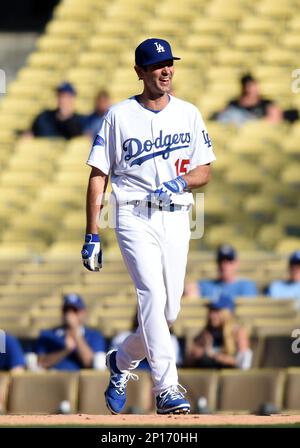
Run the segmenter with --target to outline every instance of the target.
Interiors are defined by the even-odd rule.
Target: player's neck
[[[137,96],[137,101],[145,107],[145,108],[158,111],[164,109],[168,104],[170,100],[168,93],[156,98],[152,98],[145,92],[141,93],[143,94]]]

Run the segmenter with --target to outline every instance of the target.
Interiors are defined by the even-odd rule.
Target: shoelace
[[[129,380],[131,379],[135,381],[136,381],[139,379],[138,375],[134,374],[129,372],[130,373],[118,374],[117,374],[113,376],[121,377],[118,381],[114,381],[113,377],[112,376],[111,381],[118,390],[117,389],[117,393],[121,395],[124,394],[124,391]]]
[[[179,384],[175,386],[172,386],[159,394],[159,398],[162,398],[161,405],[165,405],[164,404],[168,399],[175,400],[179,398],[184,398],[184,395],[182,395],[188,391],[184,388],[184,387]],[[182,391],[179,390],[181,389]]]

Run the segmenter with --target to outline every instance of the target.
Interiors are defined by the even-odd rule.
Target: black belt
[[[165,205],[160,204],[156,204],[150,201],[147,201],[147,205],[148,209],[153,209],[151,208],[157,209],[161,211],[166,210],[172,212],[176,211],[175,210],[175,204]]]

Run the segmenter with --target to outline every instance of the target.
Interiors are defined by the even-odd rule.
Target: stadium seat
[[[280,335],[286,336],[290,336],[293,330],[299,327],[299,319],[296,317],[292,318],[282,318],[279,317],[275,318],[255,318],[252,323],[252,331],[254,335],[261,336],[276,336],[274,335],[282,336]]]
[[[106,407],[104,397],[104,392],[108,384],[109,378],[109,372],[81,371],[79,379],[78,412],[88,414],[110,414]],[[134,371],[139,377],[139,381],[130,381],[127,386],[127,395],[126,406],[123,412],[126,413],[148,413],[152,411],[154,406],[151,388],[152,388],[152,383],[150,375],[148,372],[138,371]]]
[[[293,13],[293,8],[288,2],[286,3],[275,3],[271,0],[263,0],[262,2],[258,2],[257,7],[257,11],[260,15],[272,18],[277,19],[283,20],[289,18]]]
[[[293,353],[292,348],[292,344],[294,340],[291,335],[287,336],[281,335],[283,336],[266,336],[264,339],[264,347],[260,363],[260,367],[272,367],[283,368],[300,366],[300,357],[298,353]]]
[[[298,237],[286,237],[277,243],[276,247],[276,251],[280,253],[286,254],[290,254],[292,252],[296,250],[299,250],[300,242],[300,238]]]
[[[198,409],[198,402],[199,398],[205,398],[207,401],[207,406],[210,411],[215,411],[217,402],[217,391],[218,377],[216,371],[212,371],[208,370],[204,371],[200,369],[179,369],[178,374],[179,378],[179,382],[182,386],[186,388],[187,392],[187,397],[190,402],[191,406],[191,413],[197,413]]]
[[[8,403],[8,412],[11,414],[56,414],[60,412],[60,406],[62,401],[69,401],[70,413],[75,413],[78,393],[78,374],[62,372],[49,372],[16,374],[11,376],[11,382]]]
[[[290,412],[295,413],[300,411],[300,396],[299,392],[300,388],[300,368],[289,368],[286,372],[286,380],[284,400],[284,411],[290,413]]]
[[[240,29],[245,32],[257,33],[269,35],[277,34],[282,31],[282,26],[281,28],[279,23],[277,27],[274,27],[274,21],[270,18],[262,17],[256,15],[252,16],[247,16],[243,18],[240,24]]]
[[[284,235],[284,231],[282,226],[275,224],[263,224],[265,225],[261,226],[258,232],[257,237],[259,243],[261,247],[267,250],[271,250],[275,248],[276,244],[282,239]]]
[[[7,405],[8,393],[10,377],[8,373],[0,372],[0,414],[2,414],[6,413],[7,409]]]
[[[238,412],[249,413],[257,412],[260,406],[265,403],[271,403],[281,410],[282,406],[284,381],[284,372],[280,370],[264,369],[253,369],[249,371],[229,370],[220,372],[219,383],[219,397],[218,410],[224,412]]]

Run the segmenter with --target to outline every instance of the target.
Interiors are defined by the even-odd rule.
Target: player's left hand
[[[163,183],[156,189],[152,195],[154,198],[154,202],[159,203],[157,204],[168,206],[172,204],[173,202],[174,195],[177,194],[183,193],[187,187],[187,183],[182,176],[178,176],[178,177],[172,180]]]
[[[98,234],[86,234],[85,239],[85,244],[84,244],[81,252],[82,256],[83,264],[88,270],[93,271],[99,271],[102,267],[102,255],[101,242]]]

